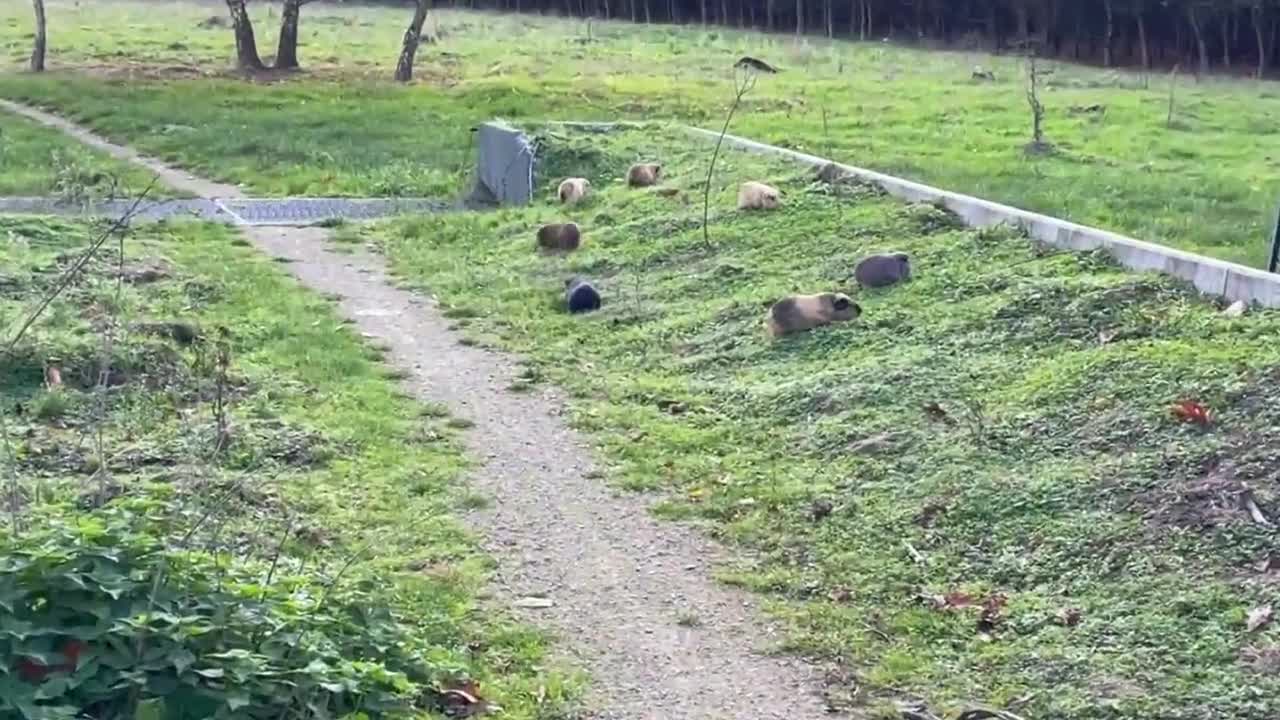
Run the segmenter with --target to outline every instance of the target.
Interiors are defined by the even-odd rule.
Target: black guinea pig
[[[600,294],[590,282],[580,277],[573,277],[565,281],[565,298],[569,313],[577,313],[598,310],[602,303]]]

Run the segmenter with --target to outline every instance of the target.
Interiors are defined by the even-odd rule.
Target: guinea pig
[[[566,252],[575,250],[580,246],[581,234],[578,226],[574,223],[555,223],[542,226],[537,233],[537,243],[540,248],[551,251]]]
[[[654,185],[660,180],[662,168],[661,164],[647,163],[638,163],[631,166],[628,171],[627,176],[627,184],[632,187],[645,187]]]
[[[738,210],[769,210],[776,209],[780,204],[780,192],[775,188],[760,182],[748,181],[741,184],[738,196]]]
[[[595,287],[588,281],[576,276],[565,280],[565,299],[567,308],[570,313],[587,312],[600,309],[602,303],[601,296]]]
[[[766,328],[770,336],[776,338],[787,334],[806,331],[833,323],[853,320],[860,316],[862,308],[846,295],[828,292],[814,295],[795,295],[784,298],[774,303],[769,309],[766,320]]]
[[[577,202],[586,197],[592,187],[588,179],[582,178],[568,178],[561,182],[558,189],[558,198],[561,203],[572,203]]]
[[[896,252],[869,256],[860,261],[855,268],[855,279],[861,287],[874,288],[885,287],[909,279],[911,274],[910,262],[907,254],[902,252]]]

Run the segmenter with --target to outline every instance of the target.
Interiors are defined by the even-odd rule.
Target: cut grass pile
[[[67,138],[65,134],[21,117],[0,110],[0,196],[33,196],[54,197],[70,202],[115,197],[131,197],[146,188],[151,179],[148,173]],[[172,197],[174,193],[158,185],[151,190],[150,197]]]
[[[0,366],[0,407],[13,455],[0,455],[5,500],[0,587],[6,607],[28,630],[0,636],[6,669],[17,656],[55,669],[46,675],[2,674],[0,708],[27,718],[77,717],[92,710],[129,717],[277,717],[295,712],[335,713],[354,706],[382,718],[389,705],[409,703],[435,714],[449,698],[440,692],[474,678],[483,696],[517,718],[554,718],[575,691],[566,677],[545,668],[543,639],[480,606],[488,565],[452,515],[477,501],[455,485],[465,462],[445,416],[400,394],[376,351],[361,343],[325,301],[304,291],[222,225],[160,223],[137,227],[124,243],[126,282],[117,284],[118,253],[107,249],[56,301]],[[6,340],[97,231],[86,223],[0,217],[0,322]],[[72,641],[86,642],[74,671],[58,669]],[[61,587],[53,604],[35,602],[42,584]],[[45,365],[60,369],[61,387],[45,386]],[[117,335],[105,347],[101,336],[114,321]],[[219,432],[219,397],[225,409],[227,432]],[[35,574],[13,583],[22,562]]]
[[[893,715],[890,701],[922,696],[938,715],[977,703],[1008,707],[1029,718],[1272,718],[1280,711],[1280,628],[1249,628],[1248,613],[1278,600],[1277,529],[1251,520],[1247,498],[1272,522],[1280,518],[1280,350],[1274,344],[1280,313],[1257,310],[1235,319],[1173,279],[1123,271],[1099,254],[1061,254],[1009,233],[967,230],[935,206],[898,204],[861,185],[820,183],[796,166],[728,150],[713,185],[711,247],[704,244],[699,224],[708,145],[661,125],[596,134],[540,127],[547,158],[538,202],[529,208],[396,220],[364,231],[382,246],[402,281],[430,290],[473,339],[528,355],[534,376],[564,385],[574,396],[572,419],[597,438],[619,483],[669,493],[664,514],[699,522],[754,560],[728,571],[725,578],[766,594],[791,627],[791,648],[835,659],[848,669],[848,701]],[[865,310],[861,320],[769,343],[761,327],[768,304],[789,292],[850,291]],[[854,265],[863,254],[890,249],[911,253],[916,277],[904,285],[877,292],[850,288]],[[583,226],[585,247],[566,258],[535,254],[534,232],[541,223],[568,220]],[[575,273],[597,281],[606,301],[600,312],[574,317],[562,311],[562,281]],[[736,185],[751,178],[781,187],[786,207],[774,213],[734,211]],[[659,189],[631,190],[621,182],[628,163],[660,159],[667,177]],[[558,179],[586,176],[598,193],[579,207],[552,204]],[[1187,399],[1212,411],[1208,426],[1178,420],[1170,407]]]
[[[407,17],[406,9],[312,4],[303,9],[301,54],[307,71],[279,82],[249,83],[227,72],[233,52],[231,31],[206,21],[226,14],[217,4],[171,2],[158,14],[153,3],[50,1],[51,73],[43,77],[21,74],[0,75],[0,94],[55,108],[113,137],[221,180],[240,181],[260,194],[431,195],[455,191],[472,156],[468,128],[495,116],[523,119],[670,119],[715,126],[732,95],[728,68],[743,53],[764,58],[784,68],[748,96],[734,127],[743,134],[955,190],[1257,267],[1263,263],[1280,162],[1276,144],[1280,94],[1273,83],[1181,78],[1169,127],[1168,79],[1049,63],[1042,95],[1051,154],[1028,156],[1023,149],[1031,135],[1022,68],[1016,58],[967,53],[937,53],[882,44],[833,42],[730,31],[568,20],[446,11],[434,14],[440,42],[421,48],[417,84],[403,89],[387,82]],[[27,53],[28,6],[0,4],[0,25],[14,29],[3,42],[15,69]],[[279,19],[275,6],[252,2],[260,45],[269,59]],[[974,64],[995,71],[995,83],[971,80]]]

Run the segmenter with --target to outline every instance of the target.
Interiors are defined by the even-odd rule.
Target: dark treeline
[[[451,0],[452,6],[520,12],[541,12],[642,22],[701,23],[869,40],[887,39],[947,47],[1002,51],[1023,47],[1022,38],[1030,40],[1039,54],[1108,66],[1167,67],[1178,65],[1202,73],[1217,71],[1262,75],[1280,64],[1280,0]]]

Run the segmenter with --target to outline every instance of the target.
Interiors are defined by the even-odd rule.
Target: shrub
[[[129,508],[114,506],[75,520],[56,520],[29,534],[0,538],[0,716],[40,720],[77,717],[165,719],[224,717],[250,718],[339,717],[356,713],[373,718],[408,712],[434,702],[430,666],[412,650],[412,628],[400,622],[386,605],[375,602],[367,584],[340,591],[294,578],[263,586],[263,573],[243,562],[216,561],[206,553],[176,549],[161,540],[173,529],[145,513],[150,509],[140,503]]]

